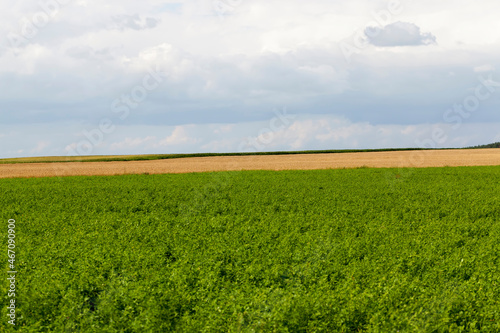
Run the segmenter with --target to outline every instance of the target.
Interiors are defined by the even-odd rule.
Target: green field
[[[0,179],[0,216],[3,222],[4,268],[7,277],[7,220],[16,219],[17,329],[23,332],[433,332],[500,332],[500,167],[418,169],[357,169],[310,171],[250,171],[194,174],[28,179]],[[3,298],[1,329],[15,331],[7,322],[8,282],[4,279],[0,291]]]

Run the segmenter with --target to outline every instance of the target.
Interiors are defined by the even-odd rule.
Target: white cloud
[[[50,146],[50,142],[46,141],[39,141],[36,145],[36,147],[31,150],[31,153],[34,154],[38,154],[43,153],[46,149],[46,148]]]
[[[67,144],[63,151],[64,154],[66,154],[72,151],[76,151],[78,144],[76,143],[72,143],[68,145]]]
[[[487,65],[478,66],[474,68],[474,72],[477,73],[489,72],[493,72],[495,71],[495,67],[489,64],[485,64]]]
[[[403,125],[384,124],[376,125],[366,122],[354,122],[344,118],[325,115],[302,115],[286,126],[270,121],[229,124],[202,124],[172,127],[158,126],[127,126],[116,130],[112,135],[104,137],[103,143],[93,148],[92,154],[102,155],[119,154],[191,153],[198,152],[234,152],[339,149],[397,148],[415,147],[432,144],[438,147],[445,147],[457,148],[478,145],[500,141],[499,122],[485,123],[465,123],[455,130],[451,124],[425,124]],[[8,134],[9,140],[0,139],[0,158],[29,156],[60,155],[64,156],[71,152],[86,151],[88,147],[82,146],[82,140],[74,140],[73,129],[69,126],[61,132],[54,131],[58,126],[49,125],[30,128],[29,134],[19,131],[23,126],[9,127],[9,132],[4,130],[5,126],[0,126],[0,130]],[[29,142],[39,137],[41,133],[48,133],[47,140],[38,142],[35,150]],[[436,131],[443,131],[445,140],[437,142],[434,137]],[[24,144],[14,148],[11,143],[21,141],[27,136],[29,140]],[[224,133],[215,133],[221,128],[227,129]],[[278,126],[273,131],[270,124]],[[171,132],[166,138],[164,132]],[[135,133],[132,138],[129,133]]]
[[[159,144],[161,146],[176,146],[193,144],[199,141],[194,136],[188,134],[188,130],[193,128],[193,126],[176,126],[171,135],[160,141]]]
[[[402,46],[409,46],[428,45],[436,43],[436,37],[430,33],[422,33],[419,27],[413,23],[401,22],[395,22],[382,28],[378,27],[369,27],[365,29],[365,34],[369,42],[374,45],[383,47]]]
[[[131,149],[135,149],[153,141],[156,139],[154,136],[148,136],[143,138],[139,137],[135,138],[126,138],[125,140],[118,142],[113,143],[110,145],[110,149],[114,151],[115,150]]]
[[[153,17],[141,17],[138,13],[133,15],[118,15],[113,17],[112,20],[113,24],[111,25],[111,29],[117,29],[122,31],[126,29],[141,30],[152,29],[158,26],[160,20]]]
[[[229,133],[234,129],[235,125],[233,124],[229,124],[227,125],[222,125],[218,127],[213,130],[213,133],[218,135],[226,133]]]

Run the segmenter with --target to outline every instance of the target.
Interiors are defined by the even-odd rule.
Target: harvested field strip
[[[410,151],[395,151],[335,154],[262,155],[254,156],[228,156],[200,157],[145,161],[86,162],[51,163],[0,164],[0,178],[35,177],[55,177],[85,175],[89,176],[100,175],[141,174],[145,173],[154,174],[252,170],[305,170],[351,168],[367,167],[374,168],[399,168],[461,166],[487,166],[500,165],[500,149],[480,149],[476,150],[464,149],[462,150],[432,150]]]
[[[79,156],[50,156],[38,157],[10,158],[0,159],[0,164],[35,163],[56,163],[79,162],[100,162],[123,161],[135,161],[156,160],[201,157],[237,156],[255,156],[278,155],[316,154],[330,154],[353,153],[379,152],[396,151],[408,151],[427,150],[418,148],[386,148],[384,149],[355,149],[333,150],[284,151],[268,152],[252,152],[230,153],[194,153],[172,154],[157,154],[135,155],[101,155]]]

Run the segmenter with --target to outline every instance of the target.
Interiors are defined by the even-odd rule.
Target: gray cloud
[[[92,60],[100,61],[113,60],[114,58],[109,48],[102,49],[98,50],[94,50],[94,49],[88,46],[77,46],[67,49],[66,53],[69,57],[77,59]]]
[[[153,29],[159,24],[160,20],[155,18],[150,17],[142,18],[137,14],[133,15],[121,15],[113,17],[113,23],[112,28],[117,29],[122,31],[127,29],[140,30]]]
[[[283,136],[283,145],[268,147],[274,149],[354,147],[354,140],[361,147],[382,147],[399,145],[408,134],[376,137],[378,129],[388,124],[404,129],[408,126],[422,124],[422,129],[443,121],[443,115],[456,103],[463,103],[468,96],[473,96],[480,77],[500,81],[499,46],[491,41],[500,39],[500,22],[494,17],[499,1],[483,0],[481,21],[469,14],[478,8],[473,2],[458,7],[450,0],[430,3],[417,10],[408,7],[399,19],[417,23],[426,21],[425,27],[399,22],[387,25],[395,16],[372,16],[381,26],[366,29],[369,45],[386,46],[435,44],[438,35],[440,48],[428,48],[360,47],[359,40],[351,42],[359,52],[348,64],[337,43],[360,27],[375,26],[364,13],[374,8],[373,1],[356,0],[356,7],[336,1],[314,0],[307,2],[293,0],[285,7],[278,1],[252,0],[222,21],[211,2],[185,1],[174,4],[161,0],[142,2],[110,0],[103,6],[99,2],[83,1],[70,2],[32,38],[13,51],[7,37],[9,32],[23,33],[23,17],[30,19],[39,8],[27,5],[11,13],[11,0],[0,3],[1,12],[9,13],[0,22],[0,156],[20,156],[36,154],[61,155],[66,146],[82,139],[73,135],[95,128],[101,119],[110,118],[117,127],[115,136],[106,137],[107,149],[96,148],[95,153],[139,153],[156,152],[150,135],[171,145],[176,139],[183,144],[157,147],[158,151],[211,151],[236,150],[241,137],[256,136],[261,128],[251,124],[273,118],[273,109],[286,106],[296,115],[311,119],[313,114],[321,118],[317,123],[299,125]],[[112,107],[114,101],[139,90],[146,75],[155,67],[166,73],[160,85],[135,107],[130,109],[130,116],[122,121]],[[499,124],[500,93],[497,87],[470,117],[462,119],[464,128],[475,123]],[[495,134],[475,139],[474,134],[483,135],[482,124],[467,132],[452,132],[468,142],[448,141],[447,146],[462,146],[490,142],[498,133],[498,127],[487,131]],[[320,125],[327,116],[345,117],[355,124],[342,126],[348,134],[341,142],[327,134],[339,132],[338,127]],[[199,135],[201,128],[209,130],[212,123],[241,125],[231,134],[226,133]],[[173,127],[194,124],[184,129],[188,138],[174,136],[166,140]],[[313,138],[318,133],[323,139],[297,142],[295,138]],[[410,136],[404,145],[412,145],[414,137]],[[454,120],[459,114],[455,111],[447,117]],[[458,46],[456,38],[464,42]],[[483,88],[481,94],[491,92]]]
[[[387,47],[398,46],[407,46],[428,45],[436,43],[436,37],[430,33],[422,33],[420,28],[416,25],[412,23],[402,22],[395,22],[382,28],[378,27],[367,27],[365,30],[365,34],[370,44],[377,46]]]
[[[111,110],[111,103],[124,94],[130,94],[132,88],[141,84],[148,71],[156,66],[167,74],[160,86],[149,95],[123,124],[151,124],[180,125],[188,123],[239,122],[263,120],[273,107],[294,106],[296,113],[339,114],[356,122],[367,121],[373,124],[406,124],[442,121],[443,114],[452,104],[461,102],[479,82],[476,74],[471,70],[472,66],[443,65],[439,67],[433,64],[416,64],[414,59],[405,54],[392,54],[392,49],[379,49],[363,58],[348,70],[340,68],[341,55],[324,49],[299,48],[293,53],[268,53],[257,55],[235,55],[214,57],[191,53],[166,44],[144,49],[126,58],[113,44],[106,48],[77,45],[61,50],[64,68],[60,68],[51,57],[25,57],[33,63],[20,59],[11,66],[33,68],[22,76],[16,72],[0,74],[0,123],[7,124],[58,121],[82,121],[116,116]],[[498,95],[493,96],[481,105],[481,111],[474,114],[474,121],[488,122],[498,120]],[[499,68],[497,59],[485,58],[480,61]],[[493,78],[498,81],[496,73]]]

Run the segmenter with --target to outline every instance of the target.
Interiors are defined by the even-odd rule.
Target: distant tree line
[[[490,148],[500,148],[500,142],[496,142],[494,143],[483,145],[469,147],[467,148],[473,149]]]

